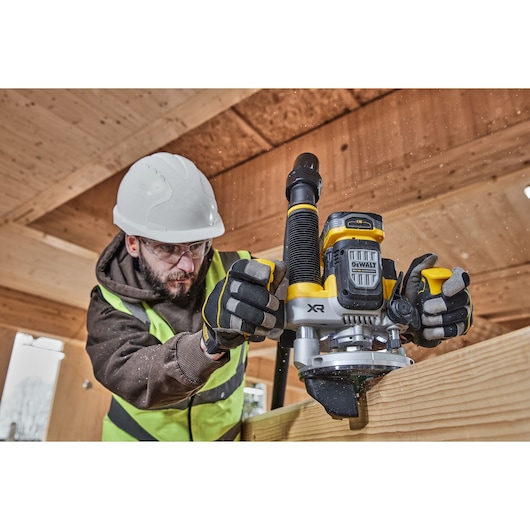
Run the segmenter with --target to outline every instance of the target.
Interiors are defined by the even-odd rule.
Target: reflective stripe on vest
[[[138,409],[115,394],[112,409],[104,420],[102,440],[128,440],[151,439],[162,441],[193,440],[199,441],[216,440],[239,440],[240,434],[244,395],[243,390],[248,343],[230,351],[230,361],[213,373],[200,391],[189,399],[170,407],[153,410]],[[131,304],[126,304],[117,296],[100,286],[101,291],[106,301],[116,309],[135,316],[150,325],[149,332],[161,342],[165,342],[176,334],[168,325],[147,303],[136,304],[136,308],[131,308]],[[227,267],[218,251],[214,251],[214,255],[206,277],[206,293],[208,296],[219,280],[225,276]],[[135,431],[146,434],[144,438],[137,436],[131,426],[131,420],[140,427]],[[234,258],[250,258],[249,252],[241,251]]]

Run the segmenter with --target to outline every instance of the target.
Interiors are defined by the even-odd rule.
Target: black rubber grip
[[[320,285],[321,284],[319,242],[318,225],[318,215],[314,210],[304,209],[300,209],[291,213],[287,220],[286,235],[287,240],[286,245],[287,265],[289,273],[289,284],[304,282],[314,283]]]

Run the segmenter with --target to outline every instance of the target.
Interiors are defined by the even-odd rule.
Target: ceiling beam
[[[40,237],[40,233],[29,228],[23,230],[13,222],[0,227],[0,248],[2,248],[2,258],[0,262],[0,285],[79,308],[87,308],[92,287],[96,284],[95,269],[98,254],[64,243],[60,243],[54,238]]]
[[[44,244],[61,251],[69,253],[76,256],[94,261],[98,259],[98,253],[84,247],[35,229],[30,227],[11,222],[10,221],[8,229],[5,229],[5,225],[0,227],[0,231],[4,229],[10,233],[13,238],[13,244],[17,244],[15,238],[24,238],[32,240],[40,244]]]
[[[3,222],[11,221],[23,224],[28,224],[105,180],[142,157],[160,148],[254,93],[257,89],[205,89],[190,98],[184,103],[173,108],[160,118],[154,121],[147,127],[142,128],[135,134],[102,153],[89,163],[66,176],[29,200],[13,209],[4,218]]]
[[[78,341],[84,343],[86,339],[86,311],[82,309],[5,287],[0,285],[0,328],[27,333],[32,335],[52,337],[65,341]]]

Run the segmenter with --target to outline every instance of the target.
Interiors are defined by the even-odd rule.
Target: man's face
[[[170,300],[181,301],[188,299],[193,292],[193,287],[197,280],[199,272],[205,256],[209,250],[211,243],[206,241],[182,244],[167,244],[143,238],[135,237],[136,243],[131,247],[136,251],[139,261],[140,269],[155,292]]]

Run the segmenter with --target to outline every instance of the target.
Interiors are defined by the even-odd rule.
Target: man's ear
[[[128,253],[133,257],[136,258],[139,256],[139,239],[135,236],[125,235],[125,242]]]

